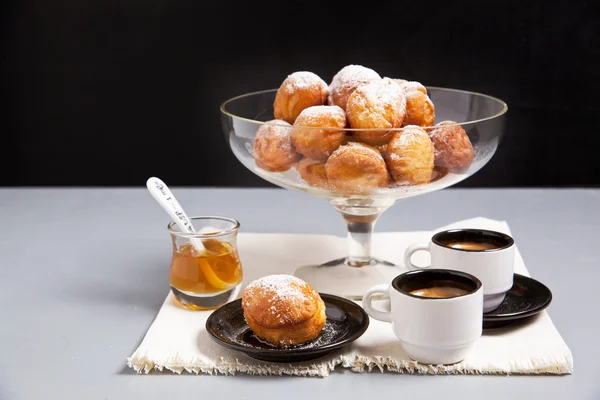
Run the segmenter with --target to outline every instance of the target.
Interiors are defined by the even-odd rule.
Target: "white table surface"
[[[143,376],[126,367],[126,359],[139,344],[169,290],[168,273],[171,245],[165,227],[169,219],[144,189],[55,189],[0,189],[0,269],[0,399],[165,399],[268,398],[291,399],[323,398],[486,399],[600,399],[600,197],[600,190],[585,189],[449,189],[402,201],[387,211],[376,226],[377,231],[430,230],[460,219],[482,216],[507,221],[532,276],[548,285],[554,296],[548,312],[574,355],[575,374],[565,376],[424,376],[374,372],[359,374],[340,369],[327,378],[177,375],[162,372]],[[281,189],[209,189],[171,188],[189,214],[224,215],[238,219],[242,225],[241,232],[273,232],[346,234],[343,220],[325,200]]]

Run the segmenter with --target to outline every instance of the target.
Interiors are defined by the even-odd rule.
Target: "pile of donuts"
[[[424,184],[443,176],[449,171],[460,172],[468,168],[474,157],[473,147],[464,129],[454,121],[441,121],[435,125],[435,108],[424,86],[419,82],[381,77],[375,70],[359,65],[347,65],[336,73],[329,85],[316,74],[306,71],[293,72],[285,79],[277,91],[273,105],[275,118],[260,126],[254,140],[253,150],[257,166],[270,172],[284,172],[294,167],[308,185],[346,194],[366,194],[378,188]]]

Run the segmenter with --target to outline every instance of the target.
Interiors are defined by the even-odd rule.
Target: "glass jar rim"
[[[444,126],[465,126],[472,125],[497,118],[505,114],[508,110],[508,105],[502,100],[496,97],[489,95],[472,91],[432,86],[425,86],[428,92],[431,89],[442,91],[463,93],[491,99],[501,105],[502,109],[493,115],[475,120],[471,120],[462,122],[457,122],[453,124],[444,124]],[[237,100],[253,96],[265,94],[272,92],[277,92],[278,88],[245,93],[225,100],[220,106],[220,111],[225,115],[231,118],[259,125],[263,125],[267,124],[275,126],[290,128],[291,126],[239,116],[227,110],[227,105]],[[319,129],[317,130],[327,129],[348,132],[380,132],[383,128],[349,128],[327,127],[301,126],[293,126],[297,128],[308,129]],[[392,132],[404,131],[406,127],[384,129],[385,131]],[[438,127],[438,125],[433,125],[429,126],[418,126],[419,128],[428,130]]]
[[[219,230],[215,232],[202,233],[198,232],[195,233],[191,232],[184,232],[179,229],[174,221],[171,221],[167,226],[168,231],[172,234],[183,237],[211,238],[224,236],[232,234],[237,232],[240,227],[240,223],[235,219],[227,217],[217,216],[191,216],[187,218],[191,221],[198,220],[212,220],[225,221],[233,224],[233,226],[225,229]]]

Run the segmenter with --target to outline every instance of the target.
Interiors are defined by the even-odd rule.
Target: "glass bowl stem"
[[[377,204],[367,200],[352,201],[344,200],[337,202],[334,199],[331,204],[339,211],[346,222],[347,226],[348,248],[348,255],[343,264],[353,267],[363,267],[371,264],[375,262],[371,255],[371,250],[372,236],[375,224],[380,216],[391,204]]]

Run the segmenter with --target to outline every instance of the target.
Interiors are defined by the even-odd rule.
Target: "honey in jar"
[[[186,308],[196,310],[213,309],[232,300],[238,295],[243,277],[242,269],[237,250],[235,240],[226,241],[221,238],[186,238],[185,242],[181,236],[174,237],[172,258],[170,268],[170,282],[172,291],[178,304]]]

